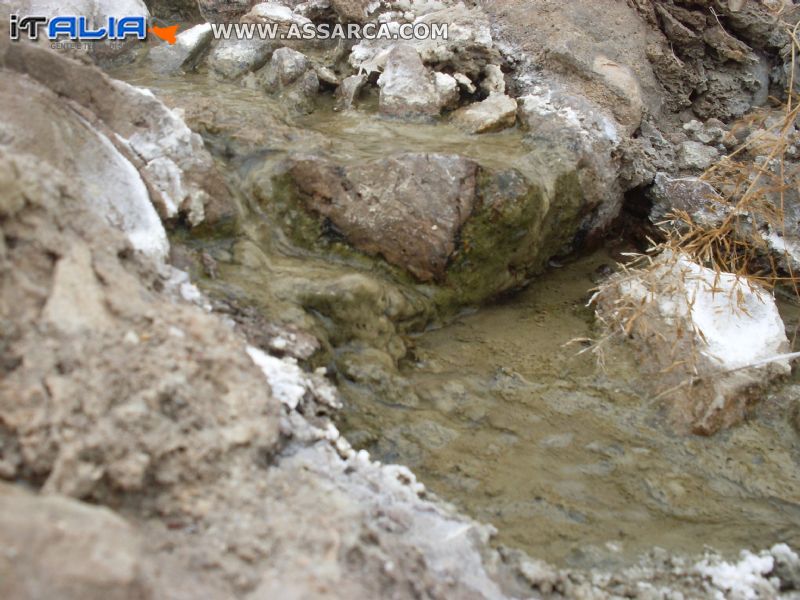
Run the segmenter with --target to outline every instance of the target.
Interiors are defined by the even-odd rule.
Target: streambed
[[[800,546],[800,440],[787,414],[800,392],[795,380],[775,388],[750,422],[709,439],[672,434],[658,406],[640,394],[636,363],[621,353],[609,358],[604,369],[572,339],[593,337],[592,315],[586,304],[598,268],[613,262],[604,251],[580,258],[537,279],[528,289],[495,304],[457,316],[436,314],[433,287],[414,284],[379,262],[348,251],[336,243],[310,250],[298,247],[285,232],[285,221],[303,217],[292,211],[275,212],[250,196],[243,184],[236,230],[175,239],[189,254],[203,253],[213,258],[215,278],[195,268],[197,281],[213,298],[256,308],[268,319],[310,330],[323,339],[323,349],[313,366],[326,366],[336,379],[346,403],[339,425],[354,445],[369,450],[375,459],[409,465],[432,491],[476,518],[496,525],[500,542],[557,564],[584,567],[624,564],[656,545],[680,554],[700,552],[706,544],[729,556],[781,542]],[[468,136],[446,125],[401,124],[358,113],[335,113],[328,104],[308,117],[287,116],[285,108],[258,92],[209,81],[205,74],[158,79],[149,71],[128,69],[116,75],[151,88],[175,105],[209,102],[258,132],[280,122],[266,149],[229,160],[224,167],[234,183],[248,182],[255,165],[276,164],[291,151],[307,151],[322,147],[345,161],[368,160],[403,150],[457,152],[489,164],[516,166],[532,176],[538,167],[520,158],[521,137],[514,131],[482,137]],[[222,155],[231,142],[223,135],[206,132],[206,141]]]

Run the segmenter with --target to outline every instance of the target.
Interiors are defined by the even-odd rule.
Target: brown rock
[[[371,254],[381,254],[388,262],[406,268],[423,282],[443,278],[448,260],[455,249],[457,233],[472,212],[475,203],[477,163],[459,156],[430,154],[404,154],[351,167],[338,167],[324,159],[304,158],[295,161],[290,172],[307,206],[312,210],[329,219],[345,236],[354,247]]]

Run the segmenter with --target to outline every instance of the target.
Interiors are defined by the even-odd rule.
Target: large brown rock
[[[322,159],[308,158],[295,160],[290,172],[309,208],[332,222],[347,238],[354,247],[371,254],[380,254],[390,263],[406,268],[423,282],[444,277],[449,258],[455,249],[458,232],[471,213],[475,204],[477,163],[459,156],[428,154],[405,154],[355,166],[342,168]]]

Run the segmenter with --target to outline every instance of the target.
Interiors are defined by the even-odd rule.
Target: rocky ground
[[[206,26],[184,31],[175,46],[146,45],[57,54],[44,43],[14,42],[0,29],[0,328],[0,539],[0,595],[10,598],[282,598],[775,597],[800,591],[800,558],[784,544],[728,563],[715,555],[685,560],[655,551],[634,567],[615,572],[562,570],[492,542],[493,527],[475,522],[425,490],[408,468],[377,464],[341,436],[331,420],[343,402],[330,377],[390,381],[407,349],[404,334],[528,284],[549,264],[602,240],[622,218],[661,218],[681,200],[687,213],[709,209],[708,193],[683,185],[743,141],[774,135],[786,89],[791,77],[793,10],[751,0],[560,3],[500,0],[480,6],[436,2],[240,3],[223,18],[281,24],[357,20],[449,22],[450,41],[344,44],[213,41]],[[442,140],[408,144],[389,157],[348,155],[332,137],[304,128],[302,119],[329,106],[343,117],[366,114],[403,123],[442,124]],[[102,73],[121,64],[177,78],[199,77],[242,97],[190,93],[179,87],[158,96]],[[221,13],[218,3],[135,1],[124,7],[104,2],[76,3],[76,10],[96,16],[122,11],[198,21]],[[790,268],[797,223],[790,209],[781,229],[753,220],[777,259]],[[215,294],[220,279],[260,289],[261,305],[245,295]],[[778,128],[787,142],[781,169],[795,169],[797,133],[793,126]],[[752,143],[751,161],[774,171],[772,146]],[[53,2],[0,2],[0,10],[53,10]],[[706,411],[697,416],[711,431],[738,421]],[[458,148],[483,137],[504,156]],[[778,319],[774,344],[754,358],[789,349]],[[213,246],[232,231],[245,232],[230,249]],[[183,268],[204,279],[211,298],[200,292]],[[490,136],[499,132],[515,136],[504,147]],[[793,209],[795,189],[780,197]]]

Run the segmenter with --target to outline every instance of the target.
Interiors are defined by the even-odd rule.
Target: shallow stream
[[[800,395],[800,383],[791,381],[774,389],[749,423],[711,438],[679,436],[670,431],[658,406],[640,393],[636,363],[622,354],[607,357],[604,368],[574,340],[593,337],[592,312],[585,306],[600,267],[614,263],[603,250],[552,270],[515,296],[436,325],[425,305],[431,289],[395,280],[377,261],[330,249],[329,254],[298,249],[282,231],[273,214],[244,194],[241,199],[242,226],[233,234],[180,241],[192,251],[206,251],[217,263],[218,278],[199,280],[210,295],[257,307],[269,318],[311,329],[326,338],[325,359],[346,400],[340,424],[354,445],[368,449],[376,459],[409,465],[432,491],[476,518],[496,525],[500,542],[553,562],[578,567],[628,562],[656,545],[678,553],[698,553],[707,545],[729,555],[785,541],[800,548],[800,436],[790,423],[789,407]],[[323,147],[343,160],[357,161],[385,156],[401,150],[459,152],[488,164],[516,165],[531,175],[538,166],[518,163],[521,136],[515,131],[487,136],[468,136],[445,125],[412,125],[382,120],[363,112],[335,113],[328,104],[310,116],[294,117],[259,92],[210,81],[204,74],[157,80],[149,70],[122,70],[117,76],[151,88],[177,107],[206,101],[257,131],[281,123],[267,149],[222,163],[234,182],[250,177],[253,164],[280,160],[289,152]],[[392,321],[375,301],[394,294],[401,300],[387,301],[401,317]],[[331,314],[305,300],[324,289]],[[360,334],[337,335],[338,328],[358,320]],[[229,141],[205,135],[211,148],[229,147]],[[355,368],[375,370],[376,376],[349,377]],[[352,292],[353,274],[358,274],[359,293]]]

